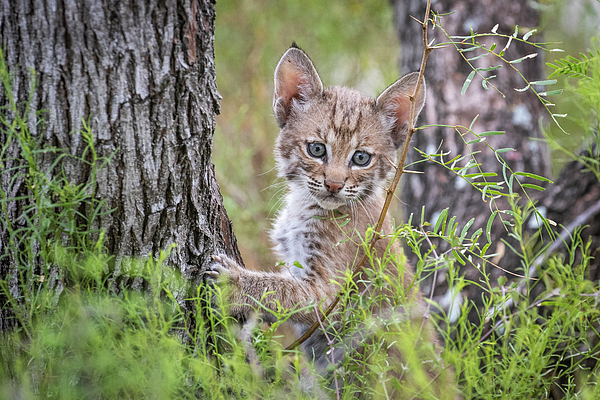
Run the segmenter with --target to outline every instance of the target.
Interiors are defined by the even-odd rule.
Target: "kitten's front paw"
[[[212,256],[213,262],[205,272],[205,282],[210,285],[214,285],[218,282],[222,281],[229,282],[237,282],[239,279],[239,274],[240,266],[234,260],[223,254]]]

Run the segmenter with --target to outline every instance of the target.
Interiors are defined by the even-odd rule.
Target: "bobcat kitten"
[[[344,282],[344,273],[348,268],[352,269],[364,253],[356,240],[347,240],[353,231],[363,235],[369,226],[375,226],[385,198],[385,188],[395,171],[398,150],[405,140],[409,124],[410,100],[418,79],[418,73],[407,74],[389,87],[375,100],[346,87],[324,87],[311,61],[303,51],[294,46],[284,54],[276,68],[273,107],[280,131],[276,144],[276,157],[279,175],[287,179],[289,190],[273,228],[272,237],[278,257],[286,263],[281,272],[260,272],[244,269],[226,256],[218,256],[207,274],[226,282],[230,289],[229,310],[231,315],[242,321],[249,317],[255,303],[252,299],[261,299],[266,292],[264,306],[276,309],[276,300],[285,308],[291,309],[323,302],[325,307],[333,301],[340,287],[332,281]],[[425,315],[422,298],[418,290],[408,288],[413,280],[411,266],[403,265],[400,272],[407,298],[411,299],[412,306],[402,307],[407,319],[415,320],[424,343],[436,343],[435,334]],[[302,346],[313,361],[321,373],[331,361],[328,342],[324,332],[318,330]],[[293,314],[291,318],[299,337],[318,319],[313,307],[306,311]],[[389,346],[386,364],[392,367],[391,375],[402,379],[406,361],[401,352]],[[376,254],[383,255],[387,246],[392,246],[392,252],[402,255],[400,244],[382,238],[375,246]],[[388,383],[385,392],[393,398],[410,398],[419,392],[401,393]],[[425,100],[425,82],[416,96],[415,120]],[[363,279],[359,281],[359,292],[368,294],[376,290]],[[376,307],[369,311],[390,316],[399,310]],[[388,275],[398,277],[397,265],[393,261],[385,268]],[[392,233],[391,219],[387,217],[382,229],[384,234]],[[440,388],[437,395],[455,398],[447,388]],[[334,361],[339,362],[343,357],[341,349],[336,349]],[[344,227],[340,227],[340,215],[350,220]],[[440,374],[427,370],[432,381]]]

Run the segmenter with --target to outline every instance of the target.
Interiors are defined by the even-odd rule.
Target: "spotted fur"
[[[292,47],[284,54],[276,69],[273,107],[280,129],[275,151],[279,175],[287,180],[289,190],[285,197],[285,204],[278,216],[271,235],[277,255],[286,264],[281,272],[260,272],[243,269],[227,257],[221,257],[213,268],[213,275],[226,275],[231,287],[230,313],[243,320],[248,316],[254,303],[250,298],[260,299],[267,293],[263,305],[276,308],[275,300],[285,308],[293,309],[313,304],[327,305],[334,299],[339,288],[333,281],[341,280],[347,270],[353,268],[363,254],[359,236],[376,223],[385,198],[385,189],[394,173],[398,149],[404,142],[408,126],[410,99],[418,77],[416,73],[406,75],[388,88],[376,99],[369,98],[352,89],[341,87],[324,88],[312,63],[302,50]],[[303,347],[323,371],[328,362],[324,355],[327,342],[322,332],[317,331]],[[291,318],[299,335],[316,321],[316,312],[310,310],[294,314]],[[425,101],[424,88],[417,94],[415,120]],[[411,266],[403,265],[401,269],[407,285],[412,279]],[[375,250],[382,255],[389,242],[380,239]],[[382,232],[390,233],[392,229],[390,218],[386,218]],[[412,296],[417,305],[422,303],[419,292],[413,291]],[[389,274],[399,274],[391,264],[388,268]],[[400,254],[402,249],[395,242],[392,249]],[[370,161],[358,166],[355,157],[361,164],[366,158]]]

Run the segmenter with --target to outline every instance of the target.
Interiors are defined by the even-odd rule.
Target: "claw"
[[[218,255],[213,255],[211,256],[213,260],[217,262],[221,262],[223,261],[221,257]]]

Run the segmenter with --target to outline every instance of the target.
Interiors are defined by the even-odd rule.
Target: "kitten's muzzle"
[[[327,189],[327,191],[331,193],[332,194],[338,194],[345,185],[345,183],[343,182],[339,182],[335,181],[325,180],[324,184]]]

